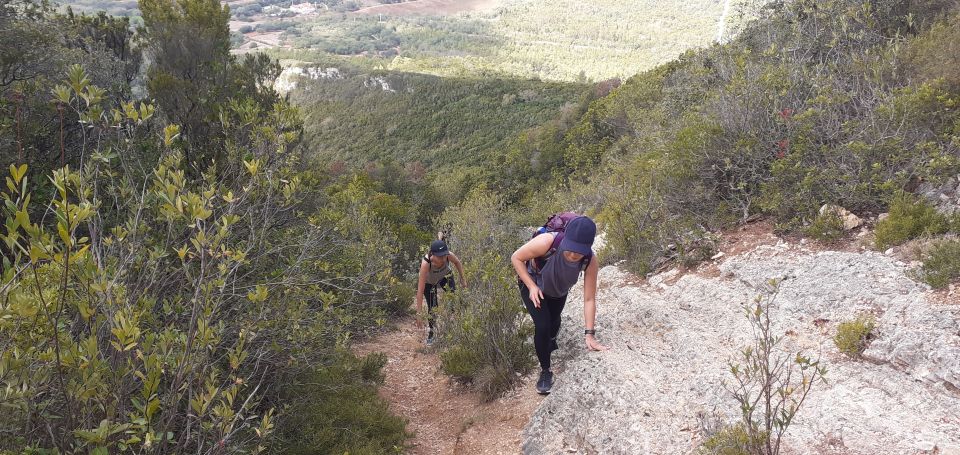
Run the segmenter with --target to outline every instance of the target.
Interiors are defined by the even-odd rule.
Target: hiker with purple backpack
[[[511,261],[517,273],[520,296],[535,325],[534,343],[541,370],[536,387],[540,394],[549,394],[553,384],[553,374],[551,370],[551,353],[558,348],[556,339],[561,325],[561,314],[565,304],[568,292],[579,280],[581,272],[584,276],[584,332],[586,349],[593,351],[609,350],[595,339],[596,296],[599,265],[592,248],[596,232],[596,224],[588,217],[569,212],[552,215],[547,223],[536,231],[531,239],[512,254]]]

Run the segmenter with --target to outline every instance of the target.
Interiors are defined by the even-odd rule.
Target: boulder
[[[819,213],[821,215],[832,214],[839,217],[843,222],[844,230],[849,231],[861,226],[863,223],[862,219],[843,208],[839,206],[828,204],[821,206]]]

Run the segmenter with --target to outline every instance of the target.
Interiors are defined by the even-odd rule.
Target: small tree
[[[826,369],[820,365],[819,359],[814,361],[799,352],[791,355],[780,347],[783,338],[773,334],[770,313],[771,307],[779,292],[781,280],[770,280],[768,289],[744,307],[753,331],[753,343],[742,350],[739,362],[730,361],[730,369],[735,383],[728,388],[740,406],[742,420],[740,424],[746,432],[744,451],[756,455],[773,455],[779,453],[783,436],[817,380],[825,380]]]

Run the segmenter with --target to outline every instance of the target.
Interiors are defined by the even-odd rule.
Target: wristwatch
[[[585,335],[595,335],[596,331],[595,329],[585,329],[584,332]]]

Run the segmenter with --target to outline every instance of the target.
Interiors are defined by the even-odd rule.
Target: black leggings
[[[455,282],[452,276],[447,276],[440,280],[437,285],[433,285],[426,283],[424,287],[424,295],[427,301],[428,316],[429,332],[429,336],[433,336],[434,328],[434,320],[433,311],[438,306],[437,289],[440,288],[447,292],[452,292],[456,290]]]
[[[529,296],[529,290],[525,284],[519,283],[520,296],[528,312],[531,316],[535,325],[534,346],[542,370],[549,370],[551,366],[551,352],[557,348],[556,340],[561,324],[561,314],[565,305],[567,295],[558,298],[546,296],[540,300],[540,308],[535,307]]]

